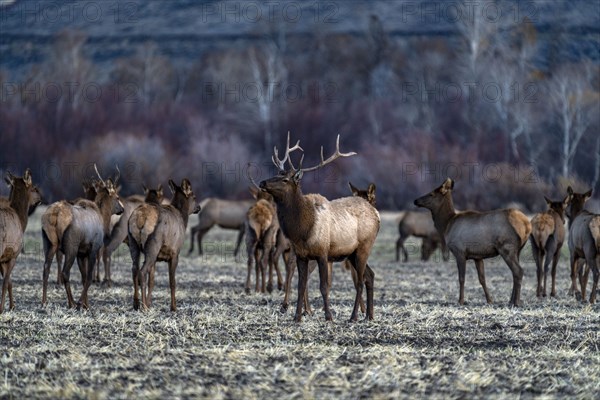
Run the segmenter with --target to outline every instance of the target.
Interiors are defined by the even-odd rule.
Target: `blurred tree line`
[[[490,208],[516,201],[532,211],[544,206],[542,195],[561,196],[568,182],[600,190],[600,80],[597,54],[579,54],[571,50],[573,37],[557,28],[549,41],[542,42],[531,20],[508,18],[491,23],[476,11],[471,18],[460,19],[455,36],[391,36],[375,14],[360,34],[331,32],[328,26],[315,24],[311,37],[288,35],[286,24],[272,23],[257,27],[261,40],[205,53],[190,65],[174,64],[154,42],[143,43],[132,56],[117,60],[110,68],[96,64],[85,56],[86,36],[78,31],[63,31],[55,36],[49,56],[29,71],[23,80],[14,83],[6,71],[0,73],[3,90],[0,112],[0,169],[33,167],[48,200],[79,196],[81,176],[90,173],[89,163],[96,161],[109,176],[117,163],[122,171],[123,194],[140,192],[142,183],[153,186],[172,178],[190,177],[201,196],[246,197],[247,171],[262,180],[274,172],[268,167],[273,146],[283,147],[288,130],[303,145],[307,165],[318,161],[320,145],[332,152],[336,134],[342,134],[342,151],[356,150],[358,155],[304,180],[305,191],[318,191],[330,197],[348,195],[347,180],[359,185],[376,182],[379,207],[388,209],[407,208],[416,196],[431,189],[448,175],[458,179],[456,206]]]

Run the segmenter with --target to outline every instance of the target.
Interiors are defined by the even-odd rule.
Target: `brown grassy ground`
[[[512,282],[508,268],[498,259],[487,263],[488,285],[497,304],[487,306],[473,267],[468,268],[466,288],[467,306],[458,307],[457,274],[455,264],[437,261],[400,264],[391,262],[396,234],[395,216],[387,213],[370,262],[376,274],[375,322],[348,323],[354,294],[349,274],[336,267],[332,292],[333,324],[324,322],[316,274],[311,277],[310,294],[315,313],[299,325],[292,322],[292,314],[280,315],[281,293],[244,295],[245,264],[236,262],[223,248],[230,248],[236,233],[217,229],[206,236],[213,254],[182,258],[178,270],[178,312],[169,312],[166,266],[159,265],[153,310],[145,313],[132,312],[130,264],[126,249],[122,246],[113,273],[117,285],[107,290],[95,286],[90,289],[90,312],[67,310],[64,289],[50,289],[48,308],[40,308],[42,263],[38,210],[28,228],[27,255],[20,257],[13,277],[17,308],[0,316],[0,398],[281,398],[486,398],[545,397],[594,398],[600,393],[600,306],[581,305],[566,295],[569,284],[566,257],[559,264],[558,298],[539,301],[535,297],[535,272],[533,264],[526,261],[522,309],[507,308]],[[75,266],[72,276],[79,294],[79,273]]]

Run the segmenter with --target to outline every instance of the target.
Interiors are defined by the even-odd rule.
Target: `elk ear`
[[[544,195],[545,202],[546,200],[547,205],[551,205],[552,201],[545,196]]]
[[[573,195],[574,194],[573,190],[571,186],[568,186],[567,191],[567,192],[569,195]]]
[[[253,186],[249,186],[249,190],[254,199],[257,199],[258,194],[258,190],[257,188]]]
[[[353,196],[357,196],[359,191],[359,189],[354,186],[351,182],[348,182],[350,188],[353,195]]]
[[[157,189],[157,194],[161,197],[163,197],[163,191],[162,184],[159,184],[158,188]]]
[[[303,171],[300,169],[294,173],[293,178],[294,183],[298,184],[300,180],[301,180],[303,175]]]
[[[170,189],[173,195],[176,193],[177,187],[175,183],[171,178],[168,182],[169,186]]]
[[[451,191],[454,187],[454,182],[452,179],[448,178],[444,181],[444,182],[440,188],[440,192],[445,195],[448,191]]]
[[[190,197],[192,194],[192,189],[190,181],[186,178],[185,177],[182,181],[181,186],[183,192],[186,197]]]
[[[588,192],[584,193],[584,197],[586,201],[588,199],[592,196],[592,190],[591,188]]]
[[[23,179],[27,187],[31,187],[32,185],[32,181],[31,170],[28,168],[27,168],[24,174]]]
[[[564,199],[562,203],[563,210],[564,209],[566,209],[571,200],[572,196],[571,195],[567,195]]]
[[[370,183],[367,190],[368,194],[367,193],[368,199],[368,201],[373,204],[375,204],[376,194],[376,185],[372,183]]]
[[[143,184],[142,183],[143,190],[145,195],[147,195],[149,191],[149,189]]]

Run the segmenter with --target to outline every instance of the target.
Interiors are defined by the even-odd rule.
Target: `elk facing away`
[[[199,255],[203,255],[202,242],[203,236],[215,225],[225,229],[238,230],[238,235],[234,252],[234,256],[237,256],[241,242],[245,232],[245,226],[246,214],[249,208],[254,204],[254,200],[246,200],[236,201],[213,198],[207,198],[200,203],[201,211],[198,216],[199,223],[191,229],[191,244],[188,254],[192,253],[194,249],[194,238],[197,234],[198,248]]]
[[[185,238],[185,234],[190,213],[199,213],[200,209],[188,179],[183,179],[180,187],[170,180],[169,185],[174,197],[169,205],[149,204],[144,204],[135,209],[129,218],[128,227],[128,240],[133,264],[132,271],[134,290],[133,307],[137,310],[140,306],[139,290],[141,290],[141,303],[144,308],[150,308],[154,282],[154,275],[157,261],[163,261],[168,262],[170,292],[171,290],[171,311],[176,311],[175,289],[176,285],[175,276],[180,250]],[[140,270],[140,254],[144,252],[144,262]]]
[[[28,168],[22,177],[17,177],[8,172],[5,179],[10,188],[9,200],[0,202],[0,273],[3,278],[2,290],[0,306],[0,313],[3,312],[6,294],[8,291],[9,301],[9,309],[14,309],[14,301],[12,291],[11,273],[15,265],[17,257],[21,253],[23,246],[23,238],[28,220],[28,209],[42,202],[37,189],[33,184],[30,170]]]
[[[111,262],[113,252],[124,242],[127,242],[128,230],[128,224],[129,218],[135,209],[144,203],[162,204],[163,196],[163,190],[160,184],[157,189],[149,189],[145,186],[143,186],[145,198],[140,198],[140,196],[134,195],[128,197],[122,201],[124,210],[117,223],[113,226],[102,255],[105,268],[104,280],[103,284],[110,286],[112,282],[111,275]]]
[[[556,269],[560,257],[560,253],[565,237],[565,230],[564,226],[565,218],[565,210],[569,202],[569,195],[564,200],[554,202],[545,197],[545,199],[549,207],[547,211],[537,214],[531,219],[532,231],[530,238],[533,256],[536,263],[537,279],[537,289],[536,293],[537,297],[546,297],[546,279],[548,274],[550,262],[552,262],[552,286],[550,295],[555,297],[556,293],[555,285]]]
[[[45,257],[43,276],[43,285],[42,304],[46,304],[48,279],[52,260],[57,251],[61,250],[65,257],[62,272],[62,278],[67,295],[68,307],[89,308],[87,293],[92,281],[94,268],[97,261],[99,252],[104,244],[104,239],[109,233],[111,215],[123,213],[123,206],[119,199],[114,185],[111,179],[104,181],[100,178],[101,182],[97,186],[97,193],[94,201],[86,200],[79,200],[73,205],[66,201],[62,201],[52,204],[46,211],[42,217],[42,234]],[[81,273],[83,287],[79,302],[75,304],[70,285],[70,270],[76,259]]]
[[[398,226],[399,236],[396,243],[396,261],[399,261],[401,250],[403,254],[403,261],[408,262],[408,253],[403,244],[409,236],[414,236],[422,238],[421,257],[421,261],[427,261],[436,248],[441,247],[444,261],[448,261],[449,257],[449,252],[443,241],[442,237],[437,230],[434,225],[431,213],[427,212],[407,211],[401,219]]]
[[[329,282],[328,263],[348,258],[357,274],[356,296],[351,321],[356,321],[358,317],[358,309],[364,282],[367,289],[367,319],[373,319],[373,289],[374,273],[366,263],[380,227],[380,213],[365,200],[359,197],[348,197],[330,201],[317,194],[304,195],[301,190],[300,183],[303,173],[316,170],[340,157],[352,156],[356,153],[339,153],[339,135],[337,139],[335,153],[325,161],[321,150],[321,162],[312,168],[302,168],[302,159],[298,168],[294,167],[289,157],[291,151],[301,149],[298,142],[293,148],[289,147],[289,134],[284,159],[280,161],[276,147],[273,156],[273,161],[280,171],[278,175],[260,183],[260,188],[272,195],[277,205],[278,218],[283,232],[289,239],[295,254],[299,274],[297,307],[294,321],[300,322],[302,317],[302,306],[307,284],[309,260],[316,260],[319,268],[320,288],[324,303],[325,320],[333,320],[329,305]],[[289,170],[285,166],[286,160],[289,164]]]
[[[511,269],[513,277],[513,288],[510,303],[515,306],[520,305],[520,294],[523,271],[519,263],[520,253],[532,230],[530,222],[522,212],[514,209],[495,210],[486,212],[470,211],[457,212],[454,208],[452,193],[454,181],[448,178],[442,185],[431,192],[415,200],[414,205],[430,209],[437,231],[443,236],[448,247],[457,260],[460,287],[459,304],[464,304],[464,288],[466,261],[470,259],[474,260],[480,282],[488,303],[492,302],[486,285],[483,260],[500,255]]]
[[[598,266],[600,252],[597,239],[594,235],[597,231],[597,227],[599,215],[590,212],[584,209],[585,202],[592,196],[592,190],[585,193],[575,193],[569,185],[567,191],[571,198],[567,213],[569,220],[569,233],[568,244],[570,252],[571,278],[571,287],[568,294],[575,295],[585,301],[585,295],[589,270],[591,269],[593,273],[593,285],[590,294],[589,302],[594,304],[596,296],[596,291],[600,274]],[[581,289],[581,294],[577,289],[576,278],[578,274],[579,261],[584,259],[587,265],[585,273],[579,273]]]

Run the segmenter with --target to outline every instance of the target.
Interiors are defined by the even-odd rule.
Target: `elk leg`
[[[273,263],[273,266],[277,275],[277,284],[278,290],[282,290],[284,285],[282,276],[281,272],[279,268],[279,259],[282,255],[283,253],[283,249],[281,245],[277,245],[273,247],[272,254],[271,262]]]
[[[137,243],[132,239],[130,247],[130,252],[132,260],[132,278],[134,287],[133,306],[134,310],[139,310],[140,303],[139,294],[139,283],[140,285],[139,276],[139,272],[140,250]]]
[[[398,263],[399,259],[399,254],[400,250],[402,251],[403,255],[403,262],[407,262],[408,260],[408,253],[405,247],[404,248],[404,243],[406,239],[406,237],[400,236],[397,241],[396,244],[396,260]]]
[[[375,274],[367,263],[366,265],[365,274],[365,283],[367,294],[367,308],[366,319],[373,320],[374,316],[374,278]],[[362,298],[360,300],[362,303]]]
[[[190,247],[188,252],[188,256],[191,255],[194,249],[194,245],[195,235],[197,234],[199,227],[197,226],[195,226],[191,228],[190,243]]]
[[[296,255],[296,262],[299,276],[298,279],[298,294],[296,312],[294,319],[295,322],[301,322],[302,316],[302,307],[304,300],[305,293],[307,289],[308,271],[308,259],[303,259]]]
[[[245,228],[243,225],[239,230],[234,251],[234,257],[238,258],[237,257],[241,243],[245,233]]]
[[[57,285],[63,285],[63,281],[62,270],[64,254],[61,250],[56,251],[57,271]]]
[[[325,313],[325,320],[332,321],[333,317],[329,308],[329,287],[331,284],[331,274],[329,273],[329,269],[331,265],[326,258],[322,257],[317,260],[317,262],[319,265],[319,287],[321,290],[321,295],[323,298],[323,310]]]
[[[513,287],[510,304],[515,307],[520,306],[520,294],[523,274],[523,270],[519,263],[516,255],[517,251],[508,247],[500,249],[499,253],[507,264],[511,270],[513,275]]]
[[[536,267],[536,274],[537,282],[536,295],[538,298],[541,297],[542,289],[542,277],[543,273],[542,266],[542,260],[543,258],[542,249],[539,248],[533,239],[530,241],[532,249],[532,253]]]
[[[255,281],[255,292],[259,292],[260,282],[260,277],[261,263],[260,252],[258,248],[256,248],[254,253],[255,269],[256,280]]]
[[[155,279],[156,263],[153,263],[152,267],[151,267],[149,272],[148,287],[147,301],[148,307],[151,307],[152,303],[152,296],[153,290],[155,283]]]
[[[589,277],[590,267],[590,259],[594,260],[592,259],[594,258],[586,257],[586,264],[585,269],[580,269],[579,274],[580,283],[581,291],[581,302],[585,303],[587,302],[586,295],[587,285]]]
[[[253,234],[249,233],[246,238],[247,260],[247,276],[245,286],[245,290],[246,294],[250,294],[251,290],[250,289],[251,279],[252,267],[255,261],[255,254],[257,243],[255,238]]]
[[[550,270],[550,265],[553,261],[556,253],[556,245],[554,239],[550,239],[546,247],[544,263],[543,277],[542,290],[542,296],[545,297],[547,296],[547,281]]]
[[[557,266],[560,256],[560,248],[557,248],[553,256],[552,265],[551,276],[552,274],[552,286],[550,295],[553,297],[557,296],[556,295],[556,285],[555,287],[556,277]]]
[[[91,285],[92,281],[91,277],[95,268],[99,269],[99,265],[96,265],[98,258],[98,254],[91,251],[91,254],[86,258],[81,258],[81,265],[84,265],[82,270],[85,274],[85,279],[79,302],[78,301],[77,307],[78,309],[82,308],[89,309],[88,298],[88,290]]]
[[[484,261],[481,259],[476,259],[475,261],[475,265],[477,270],[478,276],[479,281],[484,291],[485,296],[488,304],[492,304],[493,302],[491,297],[488,291],[487,285],[486,284],[484,266]]]
[[[141,293],[141,302],[143,307],[149,308],[147,300],[147,289],[148,279],[149,273],[158,255],[159,249],[156,243],[150,243],[146,242],[146,249],[144,261],[143,265],[139,272],[139,276]],[[170,273],[170,268],[169,269],[169,275]]]
[[[202,229],[199,228],[198,234],[197,235],[198,249],[198,253],[199,255],[203,255],[202,239],[205,234],[209,231],[210,227]]]
[[[109,254],[109,250],[105,245],[102,254],[102,258],[104,266],[105,272],[104,279],[102,283],[103,288],[104,287],[111,287],[112,282],[111,281],[111,274],[110,270],[111,266],[111,254]]]
[[[355,290],[357,290],[358,282],[357,274],[355,269],[352,266],[352,265],[349,260],[345,260],[346,266],[346,268],[350,270],[354,286],[355,286]],[[363,299],[361,295],[359,302],[359,304],[361,313],[365,314],[366,312],[365,304]],[[365,275],[365,280],[367,279],[367,275]],[[367,267],[368,269],[368,264]]]
[[[65,258],[63,267],[62,272],[62,281],[66,291],[68,304],[68,308],[74,308],[75,306],[74,298],[73,297],[70,282],[70,271],[72,266],[75,261],[75,254],[65,254]]]
[[[43,270],[43,286],[42,301],[42,305],[47,305],[47,289],[51,266],[55,255],[58,259],[58,246],[51,243],[47,237],[45,232],[43,232],[43,239],[45,258]],[[59,264],[57,282],[62,278]]]
[[[466,264],[466,260],[462,255],[457,257],[456,257],[459,279],[459,303],[460,305],[464,305],[464,288],[465,280]]]
[[[9,261],[1,264],[0,269],[2,273],[3,279],[2,292],[1,296],[0,309],[0,314],[3,312],[6,295],[8,291],[9,287],[10,277],[10,270],[12,269],[11,265],[12,263],[14,267],[14,259]],[[9,300],[11,296],[9,293]],[[9,303],[9,309],[11,307]]]
[[[596,295],[598,287],[598,283],[600,278],[599,264],[600,260],[600,253],[597,253],[595,259],[592,257],[590,257],[590,262],[593,275],[593,282],[590,294],[590,298],[589,300],[590,304],[594,304],[596,299]]]
[[[175,274],[178,263],[178,255],[174,255],[169,262],[169,281],[171,297],[171,306],[170,308],[172,312],[177,311],[175,294],[176,290],[176,281]]]
[[[357,275],[357,280],[356,293],[354,305],[350,320],[352,322],[358,321],[358,312],[360,300],[362,298],[362,294],[364,283],[365,272],[368,253],[367,251],[361,249],[357,249],[351,258],[351,261],[356,271]],[[367,312],[373,306],[369,303],[369,299],[367,299]],[[367,314],[367,319],[372,319],[372,317]]]
[[[294,272],[294,268],[292,262],[291,251],[287,251],[287,258],[284,252],[284,261],[286,269],[286,275],[284,287],[284,299],[280,307],[280,313],[286,313],[289,305],[288,301],[291,288],[291,283],[293,276]]]
[[[577,287],[576,278],[578,274],[578,268],[579,258],[575,253],[574,251],[571,251],[570,259],[571,271],[571,286],[568,293],[570,295],[575,295],[577,298],[577,294],[578,292]]]
[[[262,282],[261,283],[261,293],[266,293],[266,281],[268,269],[268,259],[270,251],[267,250],[267,248],[264,248],[261,255],[260,260],[260,270]],[[269,272],[269,283],[271,283],[271,275]],[[272,292],[272,287],[271,290]]]

